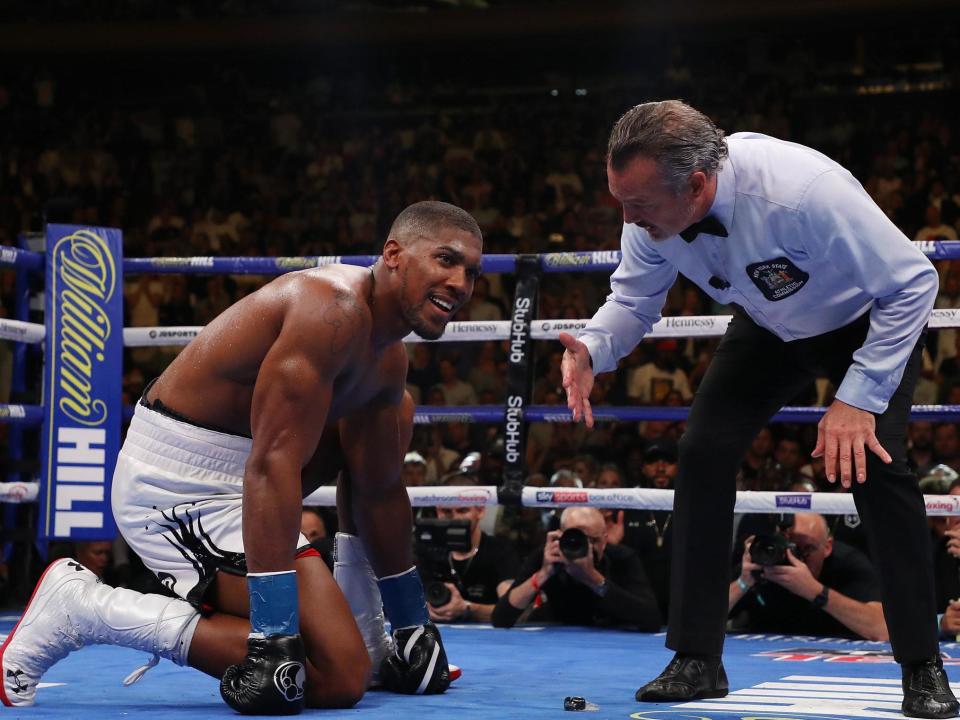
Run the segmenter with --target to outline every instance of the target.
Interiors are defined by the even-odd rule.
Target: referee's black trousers
[[[786,343],[738,311],[721,341],[692,404],[685,433],[681,439],[674,508],[672,578],[667,647],[686,654],[721,654],[727,617],[736,470],[752,440],[771,416],[822,372],[838,387],[869,330],[869,313],[837,331]],[[906,437],[913,392],[921,364],[921,337],[914,349],[899,386],[884,413],[876,416],[876,437],[894,460],[888,466],[867,449],[867,483],[854,483],[853,496],[880,574],[884,613],[895,657],[902,664],[933,657],[939,650],[930,543],[923,500],[916,479],[906,463]]]

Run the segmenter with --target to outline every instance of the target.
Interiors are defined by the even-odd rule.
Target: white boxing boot
[[[0,698],[6,706],[28,706],[34,704],[37,684],[48,669],[71,652],[91,644],[111,644],[146,651],[154,655],[149,663],[128,676],[124,684],[135,682],[163,656],[179,665],[186,665],[189,647],[200,615],[190,604],[181,599],[152,594],[144,594],[103,584],[96,575],[75,560],[61,559],[51,564],[41,577],[21,618],[0,649],[0,665],[3,675]]]
[[[382,662],[392,651],[392,639],[386,631],[383,607],[378,585],[361,540],[358,536],[338,532],[335,537],[334,577],[345,597],[355,618],[370,657],[373,671],[371,687],[379,686],[379,669]]]

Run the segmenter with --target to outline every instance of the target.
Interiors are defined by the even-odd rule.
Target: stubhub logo
[[[808,493],[806,494],[776,495],[776,507],[781,508],[794,508],[811,509],[812,503],[812,495]]]

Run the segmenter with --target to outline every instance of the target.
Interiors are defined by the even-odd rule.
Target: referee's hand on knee
[[[815,457],[824,456],[827,479],[832,483],[836,483],[838,471],[842,487],[850,489],[854,475],[859,484],[867,480],[866,449],[872,451],[886,464],[892,463],[892,458],[875,436],[875,419],[873,414],[835,399],[819,422],[817,443],[811,455]]]

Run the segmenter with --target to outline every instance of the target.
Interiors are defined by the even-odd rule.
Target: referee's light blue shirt
[[[893,224],[846,169],[813,149],[754,133],[737,133],[728,138],[729,155],[718,174],[717,194],[710,212],[728,229],[728,238],[701,234],[689,244],[678,236],[656,241],[638,225],[624,225],[621,239],[622,261],[611,277],[611,294],[578,337],[588,346],[596,372],[613,370],[660,318],[667,293],[680,271],[719,303],[740,305],[755,322],[787,342],[839,329],[870,309],[870,328],[864,344],[857,352],[835,396],[844,402],[873,413],[882,413],[899,384],[909,356],[931,313],[938,287],[937,271],[923,253]],[[721,290],[709,284],[712,277],[715,285],[730,284]]]

